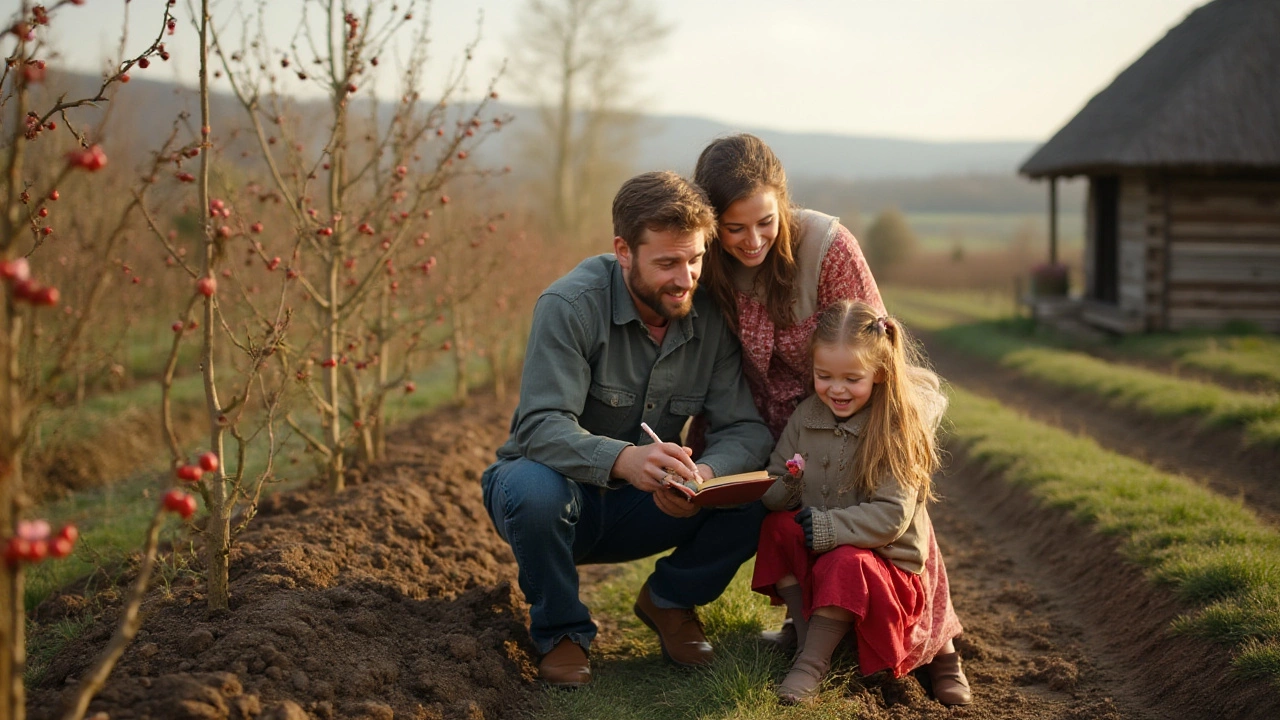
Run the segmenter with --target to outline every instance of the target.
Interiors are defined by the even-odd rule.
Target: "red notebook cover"
[[[762,470],[717,478],[706,481],[701,487],[691,481],[669,484],[668,488],[682,495],[698,506],[721,506],[738,505],[752,502],[761,498],[777,478]]]

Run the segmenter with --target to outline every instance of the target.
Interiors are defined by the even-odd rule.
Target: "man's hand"
[[[692,461],[688,449],[674,443],[666,443],[655,443],[643,446],[629,446],[620,453],[611,469],[611,476],[623,479],[639,490],[652,493],[664,487],[663,478],[669,474],[674,475],[683,480],[694,480],[699,468]]]
[[[671,490],[664,489],[653,493],[654,502],[663,512],[673,517],[679,518],[690,517],[699,511],[700,507],[694,504],[679,493]]]

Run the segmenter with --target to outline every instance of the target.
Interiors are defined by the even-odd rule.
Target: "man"
[[[539,676],[553,686],[579,686],[591,681],[587,652],[597,630],[578,594],[577,564],[625,562],[669,550],[639,592],[634,612],[658,634],[664,657],[681,666],[705,665],[714,657],[693,607],[717,599],[742,563],[754,554],[764,510],[760,504],[700,510],[663,486],[673,476],[692,480],[758,469],[765,464],[773,443],[741,375],[740,345],[706,293],[696,293],[706,241],[715,219],[700,189],[671,172],[642,174],[626,182],[613,200],[614,254],[589,258],[544,291],[536,306],[524,364],[520,402],[513,418],[510,437],[482,478],[485,503],[499,533],[511,545],[519,566],[519,583],[531,608],[531,637],[541,657]],[[708,421],[707,449],[695,465],[687,449],[674,442],[688,418],[702,413]],[[644,421],[666,442],[653,442],[640,428]]]

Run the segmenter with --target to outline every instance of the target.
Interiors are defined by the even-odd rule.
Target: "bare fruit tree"
[[[111,183],[130,182],[128,173],[103,172],[109,160],[100,143],[113,97],[136,67],[144,68],[164,51],[162,41],[173,20],[166,4],[156,38],[127,58],[122,37],[121,56],[94,91],[80,97],[47,99],[37,108],[32,95],[47,80],[49,50],[45,42],[48,27],[66,6],[83,3],[66,0],[46,6],[24,2],[4,27],[5,68],[0,73],[0,113],[6,118],[0,144],[5,166],[0,188],[5,210],[0,215],[0,393],[0,521],[6,552],[0,585],[0,718],[25,718],[25,649],[24,566],[69,555],[79,535],[73,524],[54,533],[45,519],[23,517],[31,504],[23,472],[24,456],[38,420],[38,409],[50,399],[70,370],[80,344],[95,327],[103,294],[118,270],[111,260],[126,245],[128,225],[141,208],[141,201],[98,202],[109,209],[98,238],[76,246],[93,252],[95,258],[75,276],[74,307],[63,304],[63,293],[49,280],[59,275],[59,264],[48,260],[61,238],[55,222],[69,219],[60,209]],[[145,588],[158,537],[158,518],[145,543],[143,566],[136,587]],[[136,634],[137,624],[124,622],[117,631],[117,643],[122,647]],[[135,181],[137,198],[148,193],[150,173]],[[104,655],[94,672],[107,673],[116,658]],[[125,612],[136,614],[141,592],[131,593]],[[59,137],[70,138],[68,151],[58,152]],[[96,124],[83,122],[85,117],[97,118]]]
[[[521,10],[518,35],[512,38],[514,78],[532,90],[541,109],[542,126],[533,143],[538,159],[546,168],[547,202],[552,209],[553,231],[575,237],[582,232],[588,211],[609,201],[601,190],[615,187],[629,172],[629,148],[633,147],[638,129],[631,108],[634,67],[665,38],[670,29],[660,21],[653,0],[528,0]]]
[[[447,244],[450,261],[488,269],[484,248],[469,248],[470,240],[443,228],[442,217],[466,202],[450,193],[490,174],[469,157],[477,144],[507,121],[488,110],[496,96],[492,83],[474,104],[456,102],[468,94],[468,68],[475,41],[431,100],[423,99],[429,42],[427,17],[417,15],[423,3],[370,2],[357,12],[352,4],[335,0],[296,0],[299,24],[291,42],[280,48],[265,34],[267,5],[243,13],[238,36],[229,27],[216,33],[213,48],[244,111],[243,154],[255,162],[242,168],[250,186],[275,211],[258,252],[274,261],[270,243],[286,242],[296,249],[283,260],[297,283],[288,296],[297,303],[294,333],[276,357],[315,410],[313,416],[291,409],[285,420],[320,459],[331,490],[342,490],[349,449],[356,448],[361,458],[377,459],[385,396],[411,389],[410,372],[440,350],[426,321],[444,314],[457,321],[449,306],[461,288],[431,288]],[[401,55],[395,101],[380,102],[375,92],[390,64],[384,58]],[[320,90],[325,100],[304,105],[293,97],[302,89]]]

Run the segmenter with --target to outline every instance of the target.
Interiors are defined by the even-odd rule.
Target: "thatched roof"
[[[1150,167],[1207,170],[1280,170],[1280,0],[1215,0],[1193,11],[1095,97],[1073,119],[1024,163],[1019,172],[1034,177],[1105,172],[1127,168]],[[1087,52],[1087,41],[1082,38],[1082,52]]]

